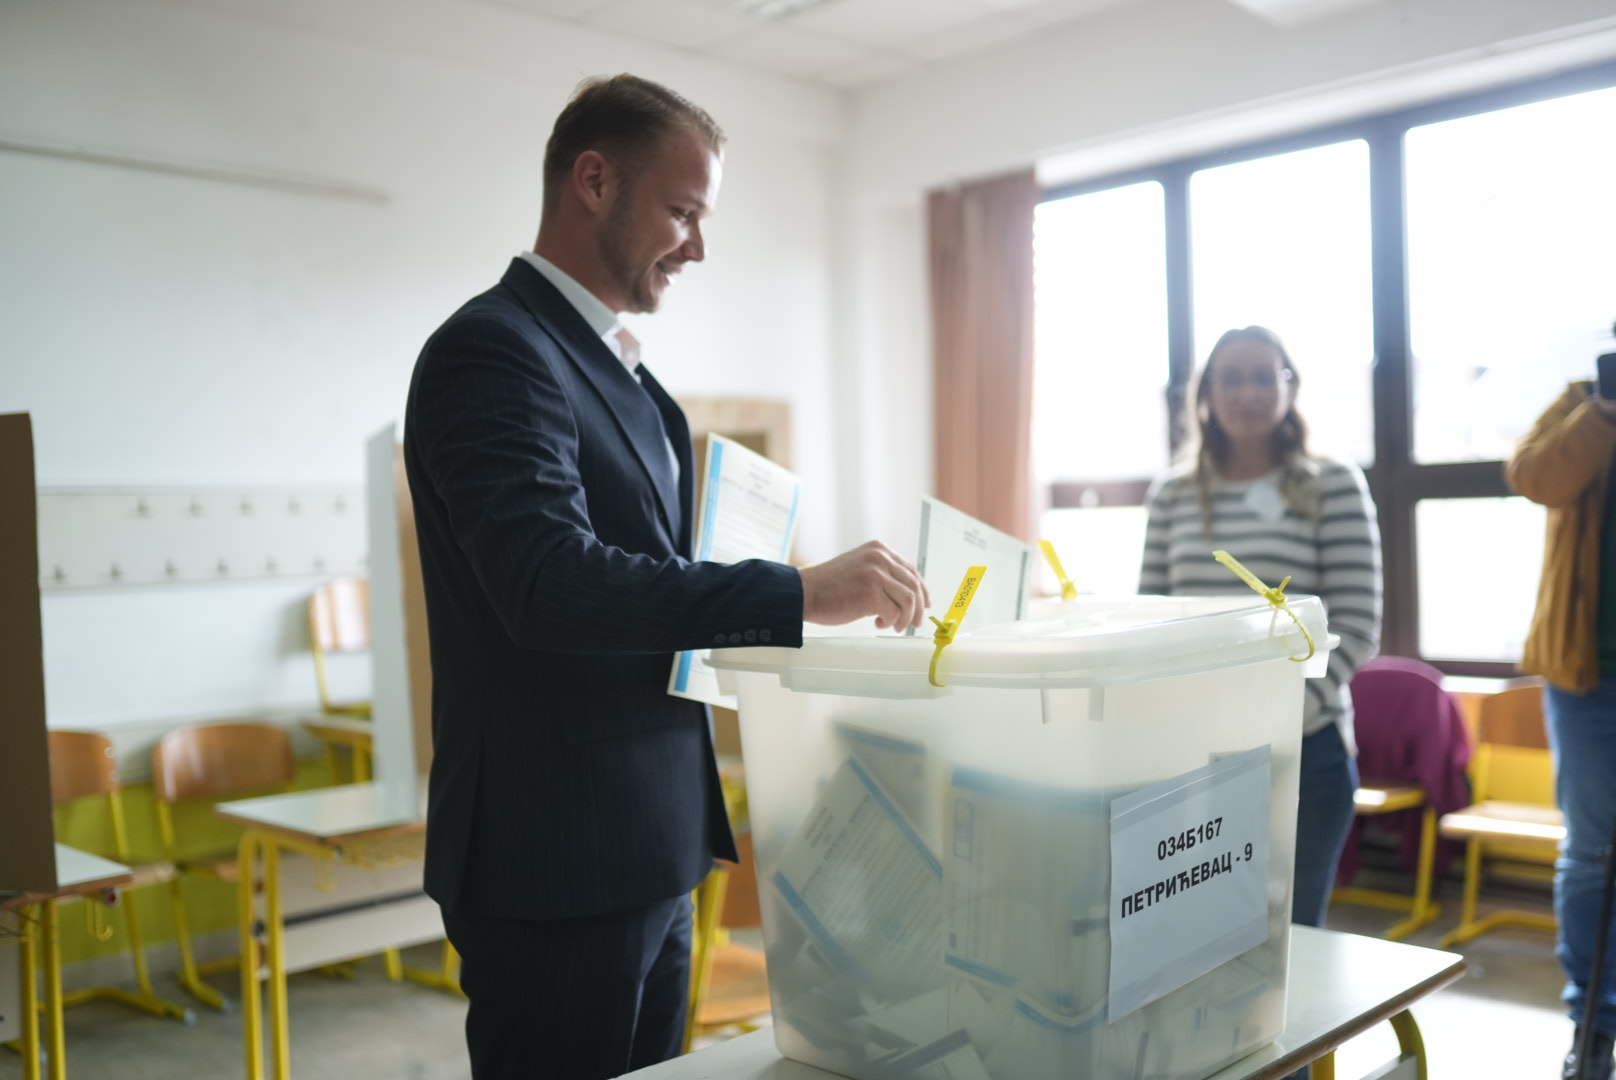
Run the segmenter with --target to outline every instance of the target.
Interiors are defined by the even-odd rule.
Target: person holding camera
[[[1505,466],[1512,490],[1548,508],[1546,545],[1537,606],[1521,663],[1522,670],[1545,678],[1545,712],[1556,777],[1556,797],[1565,819],[1566,836],[1556,863],[1554,901],[1558,927],[1557,955],[1568,980],[1563,996],[1577,1029],[1562,1074],[1563,1080],[1608,1080],[1612,1075],[1616,1012],[1615,958],[1608,955],[1596,966],[1595,955],[1608,941],[1609,910],[1603,902],[1608,846],[1616,816],[1616,521],[1616,500],[1611,490],[1616,478],[1616,385],[1603,395],[1592,381],[1574,382],[1538,420]],[[1601,358],[1601,368],[1616,367],[1615,354]]]

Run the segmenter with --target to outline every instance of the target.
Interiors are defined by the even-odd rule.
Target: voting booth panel
[[[922,637],[812,637],[799,649],[715,650],[711,662],[738,691],[777,1044],[784,1055],[862,1080],[894,1075],[1035,1080],[1068,1076],[1197,1080],[1274,1039],[1284,1025],[1303,679],[1324,674],[1326,627],[1318,599],[1292,598],[1291,616],[1248,598],[1137,598],[1123,602],[1079,601],[1033,611],[1035,618],[963,634],[943,651],[930,680],[934,643]]]

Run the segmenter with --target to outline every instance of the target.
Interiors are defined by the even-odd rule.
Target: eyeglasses
[[[1235,393],[1248,386],[1260,391],[1273,392],[1281,383],[1291,381],[1291,371],[1284,369],[1273,371],[1260,371],[1248,375],[1233,371],[1222,373],[1215,378],[1216,385],[1222,390],[1229,393]]]

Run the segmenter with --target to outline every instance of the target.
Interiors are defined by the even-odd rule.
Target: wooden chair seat
[[[1434,811],[1423,788],[1405,783],[1361,781],[1354,794],[1355,813],[1362,817],[1371,817],[1424,807],[1419,862],[1413,895],[1359,886],[1339,886],[1331,892],[1331,903],[1359,904],[1402,913],[1406,916],[1386,930],[1385,935],[1388,940],[1399,940],[1436,919],[1441,914],[1441,906],[1431,900],[1434,850],[1436,833]]]
[[[1558,845],[1565,837],[1564,817],[1558,809],[1534,804],[1494,801],[1485,801],[1460,811],[1443,816],[1439,822],[1442,835],[1456,839],[1476,839]]]
[[[1555,916],[1534,910],[1501,909],[1482,917],[1478,909],[1483,860],[1491,860],[1499,871],[1518,863],[1533,867],[1537,874],[1548,875],[1565,832],[1564,819],[1555,804],[1553,764],[1543,717],[1541,686],[1531,685],[1503,690],[1482,700],[1478,747],[1473,763],[1474,804],[1442,816],[1441,834],[1467,842],[1464,903],[1460,923],[1441,939],[1443,947],[1455,947],[1500,927],[1514,926],[1555,931]]]
[[[1363,780],[1354,795],[1355,813],[1361,816],[1372,816],[1416,808],[1425,805],[1426,793],[1422,788],[1412,785]]]
[[[166,883],[175,879],[178,871],[172,863],[165,861],[158,861],[130,866],[135,881],[131,888],[140,888],[150,885]]]
[[[153,752],[153,782],[158,823],[164,854],[178,871],[169,888],[181,954],[180,982],[193,996],[211,1008],[222,1011],[226,1005],[220,992],[202,981],[204,969],[196,963],[182,881],[186,877],[208,878],[238,891],[242,881],[234,849],[194,856],[181,856],[173,807],[182,803],[215,803],[221,799],[288,789],[294,781],[296,768],[288,732],[276,725],[248,720],[183,726],[164,735]]]
[[[211,878],[226,884],[237,884],[240,880],[240,870],[235,851],[231,850],[209,855],[181,858],[176,865],[179,873],[193,874]]]
[[[112,836],[111,854],[117,862],[130,867],[133,880],[119,891],[128,948],[135,970],[135,989],[124,986],[88,986],[62,996],[64,1006],[99,1000],[111,1000],[152,1015],[192,1021],[190,1010],[156,995],[145,956],[136,894],[146,886],[173,882],[177,870],[170,861],[158,861],[136,864],[130,854],[117,757],[113,744],[103,733],[57,729],[49,731],[52,802],[58,805],[96,796],[104,799]],[[101,917],[92,908],[87,918],[98,925]]]
[[[369,579],[344,577],[326,583],[314,591],[309,600],[310,638],[322,711],[330,715],[369,719],[372,715],[372,704],[366,701],[339,701],[332,698],[326,664],[328,655],[368,652],[372,646]]]

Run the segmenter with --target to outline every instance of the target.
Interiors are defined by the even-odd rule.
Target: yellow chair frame
[[[1357,886],[1348,886],[1335,889],[1331,896],[1332,903],[1349,903],[1406,913],[1406,917],[1390,926],[1383,935],[1389,940],[1399,940],[1435,920],[1441,913],[1441,905],[1432,901],[1434,860],[1437,831],[1437,817],[1422,787],[1407,785],[1381,785],[1365,783],[1354,792],[1355,811],[1358,816],[1367,817],[1424,807],[1414,895],[1410,896],[1402,893]]]
[[[695,916],[689,998],[683,1051],[690,1052],[697,1037],[709,1031],[737,1026],[743,1032],[755,1031],[760,1025],[751,1021],[766,1012],[766,1007],[743,1016],[717,1010],[721,1015],[715,1016],[712,1006],[720,1004],[710,1000],[714,972],[721,951],[728,949],[743,950],[743,946],[729,945],[727,929],[721,924],[728,889],[730,870],[722,865],[716,865],[694,894]],[[745,954],[752,954],[756,950],[744,949]]]
[[[203,976],[233,969],[243,961],[239,956],[200,966],[196,961],[181,879],[187,875],[208,878],[249,892],[256,886],[252,877],[240,878],[240,865],[231,853],[208,858],[187,858],[180,856],[172,808],[175,803],[211,800],[248,791],[290,790],[295,780],[295,765],[287,732],[273,725],[250,722],[227,722],[178,728],[164,736],[153,753],[153,765],[156,814],[165,856],[178,871],[169,883],[181,958],[180,984],[200,1002],[218,1011],[226,1009],[223,995],[201,980]]]
[[[1467,840],[1464,893],[1460,923],[1441,940],[1444,947],[1462,944],[1499,927],[1516,926],[1553,932],[1558,924],[1552,915],[1513,909],[1498,910],[1481,919],[1477,914],[1483,859],[1492,858],[1533,865],[1527,875],[1538,880],[1552,880],[1552,863],[1565,833],[1563,817],[1555,806],[1552,761],[1542,726],[1541,687],[1512,688],[1483,700],[1479,742],[1473,762],[1473,805],[1441,818],[1440,831],[1445,837]]]
[[[322,710],[325,714],[370,719],[373,706],[368,702],[336,702],[331,697],[326,660],[328,653],[364,651],[370,647],[371,636],[369,614],[369,581],[364,578],[337,578],[319,587],[310,597],[308,609],[311,646]]]
[[[135,890],[173,880],[176,871],[168,861],[135,865],[131,856],[121,789],[111,741],[99,733],[56,729],[49,732],[53,802],[58,805],[99,795],[105,798],[113,836],[113,860],[131,867],[137,881],[119,892],[138,989],[134,991],[115,986],[85,988],[63,996],[64,1007],[97,1000],[112,1000],[159,1017],[170,1017],[194,1024],[195,1016],[190,1009],[159,997],[154,990],[145,956]],[[94,924],[93,936],[99,937],[100,910],[92,905],[85,908],[87,924]]]

